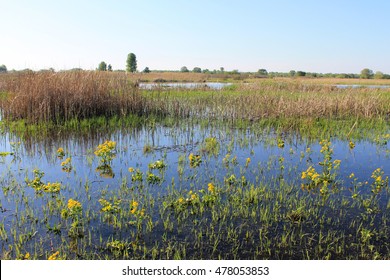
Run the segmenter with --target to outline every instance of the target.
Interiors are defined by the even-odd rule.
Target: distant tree
[[[189,72],[188,68],[186,66],[182,66],[184,67],[181,67],[180,72]]]
[[[306,72],[302,71],[297,71],[296,74],[296,76],[301,77],[306,76]]]
[[[210,73],[209,69],[203,69],[202,72],[205,73]]]
[[[129,53],[127,57],[127,59],[126,64],[127,62],[126,70],[127,72],[131,72],[133,73],[137,71],[137,62],[136,57],[134,53]]]
[[[223,73],[224,73],[224,67],[220,67],[220,72]]]
[[[107,71],[111,71],[110,72],[112,71],[112,67],[110,63],[107,67]]]
[[[234,74],[240,74],[238,69],[235,69],[231,71],[230,74],[236,75]]]
[[[370,69],[366,68],[362,70],[361,69],[360,78],[365,79],[371,79],[374,75],[373,71]]]
[[[0,65],[0,73],[6,73],[7,71],[7,67],[3,64],[4,65]]]
[[[268,73],[266,69],[259,69],[258,72],[259,75],[266,76],[268,75]]]
[[[296,75],[296,71],[295,70],[291,70],[290,72],[289,70],[289,76],[294,77]]]
[[[151,72],[149,68],[147,67],[146,66],[142,72],[145,73],[150,73]]]
[[[375,79],[383,79],[384,77],[384,73],[380,71],[377,71],[374,76]]]
[[[201,73],[202,72],[201,68],[197,67],[194,67],[193,70],[194,73]]]
[[[107,65],[103,60],[99,65],[97,70],[100,71],[107,71]]]

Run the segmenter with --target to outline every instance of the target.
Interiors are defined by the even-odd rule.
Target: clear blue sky
[[[137,57],[139,71],[147,66],[151,69],[163,69],[178,70],[182,66],[207,68],[211,70],[223,67],[227,70],[256,71],[261,68],[273,71],[301,70],[311,72],[358,73],[365,67],[390,74],[390,0],[291,0],[232,0],[181,0],[154,0],[136,1],[96,0],[92,1],[74,0],[0,0],[1,23],[0,28],[0,65],[5,64],[8,69],[40,69],[52,67],[57,70],[74,68],[95,69],[101,60],[111,64],[114,69],[125,69],[126,54],[133,52]]]

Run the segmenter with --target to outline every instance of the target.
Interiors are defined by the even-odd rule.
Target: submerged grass
[[[377,167],[368,178],[359,178],[351,174],[349,183],[342,181],[339,175],[340,168],[344,168],[343,162],[333,157],[333,144],[328,141],[320,141],[318,149],[322,155],[319,163],[313,162],[305,172],[287,163],[302,152],[301,161],[308,161],[312,156],[313,151],[293,151],[289,157],[283,157],[282,152],[285,148],[280,139],[274,144],[278,147],[274,157],[265,162],[257,162],[231,154],[224,154],[229,148],[230,143],[218,142],[209,137],[199,144],[194,151],[180,154],[177,163],[178,176],[169,175],[168,168],[175,168],[176,159],[168,162],[162,155],[153,151],[155,160],[143,167],[130,167],[121,175],[122,183],[118,186],[110,185],[97,189],[89,179],[82,179],[84,172],[73,170],[71,176],[81,183],[76,187],[67,182],[57,183],[50,182],[45,173],[39,169],[27,170],[25,182],[20,181],[12,166],[1,174],[2,201],[0,206],[3,213],[0,225],[0,242],[3,247],[1,259],[386,259],[390,258],[389,243],[389,175]],[[116,146],[115,142],[108,141],[118,157],[106,162],[105,168],[109,168],[116,160],[120,160],[122,147]],[[53,150],[53,157],[75,155],[70,148]],[[213,173],[212,164],[219,164],[224,171],[219,177]],[[101,161],[101,154],[94,161]],[[103,144],[95,151],[104,149]],[[62,158],[57,162],[59,169]]]

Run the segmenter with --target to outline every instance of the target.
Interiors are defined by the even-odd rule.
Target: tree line
[[[171,72],[194,73],[217,74],[228,74],[232,75],[239,74],[251,74],[257,77],[294,77],[311,77],[315,78],[319,77],[334,78],[350,78],[373,79],[390,79],[390,75],[379,71],[375,72],[369,68],[365,68],[360,71],[360,74],[352,73],[323,73],[309,72],[292,70],[288,72],[268,72],[266,69],[262,68],[255,72],[240,72],[239,70],[225,71],[224,67],[221,67],[217,70],[202,69],[199,67],[195,67],[190,71],[186,66],[182,66],[178,71],[168,71]],[[126,71],[130,73],[134,73],[138,71],[137,66],[137,59],[135,53],[129,53],[126,60]],[[113,71],[112,65],[103,61],[101,61],[96,69],[98,71]],[[0,66],[0,73],[4,73],[8,72],[7,68],[4,64]],[[148,73],[153,72],[146,66],[142,71],[144,73]],[[49,69],[40,71],[49,71],[54,72],[54,68]],[[154,72],[167,72],[162,70],[154,70]],[[75,68],[71,71],[79,70],[83,70],[80,68]],[[31,71],[29,68],[22,71]],[[119,72],[124,70],[115,70]]]

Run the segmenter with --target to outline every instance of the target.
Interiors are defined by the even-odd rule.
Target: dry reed
[[[3,81],[2,90],[8,92],[8,97],[0,103],[3,113],[4,119],[14,120],[23,119],[30,123],[47,122],[49,121],[59,123],[73,119],[82,119],[97,116],[121,116],[131,114],[142,114],[144,109],[144,99],[135,85],[128,80],[125,74],[110,75],[109,73],[95,72],[78,72],[51,73],[28,73],[13,75],[12,78],[9,77]]]

